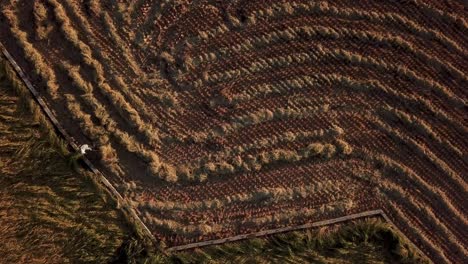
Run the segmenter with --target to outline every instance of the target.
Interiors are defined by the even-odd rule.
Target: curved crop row
[[[419,133],[438,143],[443,147],[447,148],[453,153],[457,155],[462,158],[464,157],[464,153],[458,148],[452,144],[435,133],[427,123],[421,120],[414,116],[397,109],[390,107],[385,107],[380,109],[381,114],[385,117],[389,118],[391,120],[398,120],[402,122]]]
[[[354,155],[375,164],[379,167],[383,168],[384,172],[387,171],[397,175],[406,180],[410,182],[415,189],[419,190],[430,198],[432,203],[439,208],[448,210],[453,219],[458,219],[461,226],[467,226],[468,223],[463,213],[463,210],[456,208],[450,195],[437,186],[433,186],[429,181],[429,183],[408,167],[391,159],[387,156],[382,154],[377,154],[366,151],[356,152]],[[401,181],[389,175],[387,180],[391,180],[397,183]],[[380,177],[379,179],[372,179],[374,184],[379,184]]]
[[[28,36],[26,32],[22,31],[19,27],[19,22],[16,15],[12,10],[6,8],[2,10],[3,15],[7,18],[10,25],[10,29],[12,33],[16,39],[18,44],[22,49],[26,58],[34,65],[35,73],[42,77],[46,84],[49,92],[52,97],[57,98],[58,96],[57,92],[59,89],[55,73],[45,62],[46,61],[42,55],[34,47],[28,40]]]
[[[213,153],[210,155],[216,157],[216,159],[223,159],[232,158],[233,156],[242,154],[248,151],[274,146],[278,144],[285,143],[289,143],[297,141],[316,139],[334,138],[343,135],[344,132],[343,129],[336,125],[329,129],[324,130],[324,129],[310,131],[290,132],[286,132],[279,135],[272,135],[267,138],[256,139],[250,143],[246,143],[238,145],[234,147],[224,147],[222,151]],[[207,160],[209,158],[205,156],[197,159],[192,163],[199,163],[203,160]]]
[[[462,135],[468,133],[468,129],[460,123],[456,121],[441,109],[437,109],[428,101],[419,96],[409,95],[400,92],[394,88],[389,87],[378,80],[373,79],[369,80],[357,80],[353,78],[336,74],[329,74],[313,73],[315,74],[303,75],[290,79],[267,83],[254,86],[248,86],[240,93],[232,95],[230,98],[222,97],[213,98],[210,102],[212,106],[221,105],[228,105],[240,103],[259,98],[274,95],[274,94],[283,95],[300,90],[309,89],[323,85],[330,85],[334,87],[344,87],[367,93],[374,91],[382,92],[394,98],[410,109],[423,111],[427,111],[441,120],[449,124],[454,128]],[[451,144],[447,139],[447,144]]]
[[[315,14],[325,15],[352,20],[365,20],[371,23],[389,24],[395,28],[403,26],[412,33],[429,40],[435,40],[450,49],[466,56],[465,50],[452,40],[439,31],[431,29],[427,29],[411,19],[400,14],[387,12],[387,13],[370,12],[366,11],[358,10],[351,8],[341,8],[331,5],[327,2],[322,1],[318,2],[314,1],[310,1],[307,3],[286,3],[274,5],[264,10],[255,11],[250,15],[248,21],[252,21],[252,22],[269,18],[276,18],[284,15]]]
[[[31,82],[61,83],[60,100],[47,96],[42,97],[73,137],[98,149],[102,163],[96,165],[109,179],[142,219],[154,236],[171,247],[292,225],[297,225],[379,208],[436,263],[462,262],[466,251],[465,231],[468,227],[465,198],[468,188],[465,175],[468,126],[463,116],[468,103],[464,86],[468,81],[464,60],[468,55],[462,32],[468,30],[460,3],[437,2],[424,0],[363,2],[353,6],[343,1],[213,1],[120,1],[114,5],[100,0],[74,1],[45,0],[33,2],[4,0],[7,4],[2,9],[6,23],[0,25],[0,36],[28,43],[30,48],[26,71],[37,65],[33,62],[51,57]],[[3,44],[20,63],[24,63],[14,41],[6,40]],[[5,144],[5,152],[14,148]]]
[[[103,128],[102,131],[106,134],[97,137],[92,133],[88,136],[91,136],[101,144],[105,144],[107,145],[105,149],[107,152],[112,151],[114,157],[116,153],[108,143],[108,138],[111,134],[116,138],[118,142],[130,152],[136,154],[148,163],[148,169],[151,174],[158,175],[161,165],[158,157],[153,153],[137,142],[134,136],[129,135],[129,134],[118,129],[116,123],[109,115],[107,110],[93,95],[93,86],[82,79],[79,73],[79,66],[74,66],[65,62],[63,66],[74,85],[84,93],[81,97],[88,107],[91,108],[95,116],[100,122],[99,126]],[[69,103],[75,107],[71,108],[76,115],[80,112],[79,105],[77,105],[71,95],[67,96]],[[84,124],[93,130],[94,125],[88,121]],[[105,154],[101,150],[101,154],[105,157]]]
[[[353,202],[349,199],[345,200],[339,200],[326,205],[323,205],[318,208],[307,208],[299,211],[294,209],[288,210],[283,210],[280,215],[271,215],[246,219],[241,221],[241,225],[249,224],[257,226],[262,226],[274,224],[280,224],[284,225],[292,222],[294,219],[307,217],[308,218],[321,216],[347,210],[352,206]],[[228,223],[218,224],[214,223],[210,224],[199,224],[191,225],[181,224],[180,222],[172,220],[163,220],[159,219],[155,216],[147,214],[142,217],[151,224],[163,229],[168,230],[177,234],[182,234],[185,236],[189,236],[206,235],[222,231],[223,226]]]
[[[112,146],[107,135],[107,131],[103,127],[99,126],[95,126],[94,122],[91,120],[91,116],[87,114],[82,111],[80,105],[76,100],[74,96],[70,94],[66,94],[65,97],[67,104],[68,109],[74,113],[73,117],[78,123],[83,132],[90,138],[94,140],[99,143],[99,151],[102,157],[102,161],[106,167],[110,169],[114,173],[120,176],[123,172],[119,165],[118,160],[117,154],[115,150]]]
[[[457,240],[464,238],[462,230],[467,226],[467,222],[461,214],[433,216],[432,210],[443,210],[448,203],[435,195],[428,197],[424,197],[426,193],[413,192],[409,193],[401,188],[401,180],[394,179],[395,173],[399,176],[404,176],[408,170],[401,167],[401,165],[392,160],[387,157],[378,157],[377,162],[384,164],[384,169],[380,171],[382,175],[375,179],[371,179],[378,187],[381,192],[389,194],[398,201],[407,202],[408,204],[407,208],[413,206],[418,208],[414,211],[422,211],[427,215],[422,219],[429,220],[433,223],[437,223],[439,229],[442,230],[440,234],[444,234],[447,240],[457,245],[461,242]],[[465,221],[453,221],[461,218]],[[369,177],[375,177],[373,175]],[[452,224],[457,223],[457,225]]]
[[[73,28],[61,4],[55,0],[48,0],[51,5],[54,6],[55,15],[58,21],[62,24],[61,28],[64,35],[81,53],[83,61],[84,62],[93,69],[98,86],[101,92],[113,102],[117,111],[128,124],[137,129],[145,136],[150,144],[156,144],[159,140],[157,131],[149,124],[143,122],[138,113],[126,100],[121,94],[110,87],[105,78],[103,67],[97,60],[93,58],[91,48],[78,38],[78,33]]]
[[[228,58],[236,54],[240,54],[244,52],[248,52],[254,49],[259,49],[277,43],[288,41],[310,39],[314,37],[324,37],[332,39],[341,39],[362,41],[364,43],[373,43],[387,47],[391,47],[400,48],[415,56],[425,63],[431,63],[436,65],[441,69],[445,69],[454,76],[466,82],[467,80],[466,75],[461,71],[446,62],[443,62],[439,59],[417,48],[410,42],[399,36],[392,35],[387,33],[383,33],[364,30],[357,30],[345,28],[335,28],[320,26],[301,26],[292,28],[270,32],[264,35],[244,40],[239,44],[233,45],[210,52],[199,55],[193,58],[188,58],[194,66],[207,62],[212,62],[221,58]]]
[[[178,172],[184,177],[189,180],[194,180],[205,181],[210,176],[221,176],[225,174],[231,174],[241,172],[259,171],[265,166],[281,162],[297,162],[314,157],[328,159],[338,154],[349,155],[352,151],[352,147],[342,140],[337,140],[335,144],[325,143],[311,143],[308,146],[297,151],[282,149],[276,149],[272,151],[264,151],[254,155],[249,155],[243,158],[238,156],[229,160],[225,160],[220,162],[208,162],[200,164],[197,164],[193,167],[186,167],[181,171]]]
[[[321,106],[287,107],[283,108],[278,108],[272,111],[268,109],[261,109],[256,112],[232,118],[231,122],[217,126],[208,131],[190,133],[184,141],[203,142],[209,139],[226,136],[245,127],[262,123],[274,120],[282,120],[292,118],[307,118],[320,113],[326,112],[330,109],[328,104],[325,104]]]
[[[305,198],[317,195],[331,197],[335,194],[340,193],[341,189],[345,187],[345,183],[328,180],[324,182],[317,182],[310,185],[287,188],[282,187],[270,188],[264,187],[250,193],[239,193],[231,196],[227,196],[220,199],[213,199],[209,200],[184,202],[161,200],[151,200],[143,203],[140,206],[148,208],[153,211],[168,211],[172,210],[189,211],[201,211],[209,209],[217,209],[237,203],[261,203],[265,205],[283,201],[292,201],[295,199],[305,199]],[[353,186],[347,186],[349,192]]]
[[[376,118],[372,121],[377,125],[377,127],[397,140],[410,147],[419,155],[423,158],[427,159],[432,164],[446,175],[448,176],[447,178],[451,181],[458,191],[456,196],[468,194],[468,186],[465,181],[444,162],[423,145],[408,137],[399,132],[380,120]]]
[[[291,55],[281,56],[265,59],[261,59],[250,64],[249,66],[217,73],[209,74],[205,73],[201,80],[199,80],[192,83],[196,88],[204,83],[213,83],[224,82],[238,78],[242,75],[255,73],[270,70],[277,68],[286,67],[292,64],[301,64],[309,62],[313,62],[322,61],[328,59],[338,60],[343,62],[362,67],[376,69],[382,72],[389,72],[396,73],[401,76],[408,79],[425,88],[436,92],[460,108],[467,105],[466,100],[459,98],[446,88],[434,80],[419,76],[418,74],[402,65],[397,65],[385,62],[385,61],[368,56],[362,56],[355,53],[340,49],[332,49],[326,48],[319,43],[313,51],[309,53],[298,53]]]

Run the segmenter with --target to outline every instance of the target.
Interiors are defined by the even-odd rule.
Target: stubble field
[[[467,26],[463,4],[457,1],[351,1],[131,1],[11,1],[1,0],[0,35],[2,42],[35,84],[61,123],[77,142],[92,144],[97,150],[88,156],[132,205],[156,238],[168,247],[328,219],[374,209],[383,209],[400,230],[436,263],[460,262],[466,257],[467,137]]]

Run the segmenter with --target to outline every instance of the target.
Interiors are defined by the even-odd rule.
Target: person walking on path
[[[78,150],[78,151],[71,156],[69,162],[71,166],[76,167],[77,165],[77,161],[85,155],[87,151],[92,151],[93,149],[87,144],[86,144],[79,145]]]

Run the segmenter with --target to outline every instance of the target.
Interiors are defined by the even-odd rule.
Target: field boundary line
[[[205,241],[167,248],[166,250],[170,252],[175,251],[179,251],[202,247],[207,246],[223,244],[229,242],[233,242],[241,240],[250,239],[270,235],[313,228],[315,227],[319,227],[355,220],[360,218],[380,216],[381,217],[402,237],[409,243],[425,258],[430,261],[432,260],[418,247],[399,229],[382,209],[378,209],[374,210],[370,210],[344,216],[310,223],[294,226],[266,230],[248,234],[243,234],[226,238]]]
[[[64,129],[43,99],[41,94],[36,90],[23,71],[19,66],[11,55],[0,41],[0,47],[1,51],[32,95],[34,99],[38,104],[59,134],[76,153],[80,150],[78,145],[74,142],[70,136]],[[156,240],[149,229],[136,213],[132,206],[126,202],[126,201],[104,175],[101,171],[100,171],[83,155],[82,159],[86,165],[97,177],[99,181],[111,195],[113,195],[119,205],[121,205],[120,209],[132,219],[136,225],[140,227],[143,232],[143,235],[150,239],[151,241],[156,242]]]
[[[398,235],[402,237],[412,245],[419,253],[420,254],[432,263],[433,263],[432,259],[428,257],[428,255],[424,252],[418,247],[417,247],[415,243],[406,236],[405,233],[400,230],[393,222],[383,210],[381,210],[381,215],[388,224],[397,231]]]
[[[285,227],[273,229],[266,230],[248,234],[243,234],[226,238],[211,240],[200,242],[193,243],[184,245],[171,247],[166,250],[168,251],[179,251],[194,248],[220,244],[241,240],[259,237],[269,235],[312,228],[315,227],[319,227],[361,218],[375,216],[383,216],[384,212],[380,209],[375,210],[371,210],[330,219],[294,226]]]

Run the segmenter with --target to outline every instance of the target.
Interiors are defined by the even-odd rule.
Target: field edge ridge
[[[116,200],[118,207],[130,223],[135,230],[136,234],[144,238],[146,244],[150,243],[156,243],[157,241],[148,228],[136,213],[133,208],[122,196],[109,181],[102,172],[97,169],[85,156],[80,157],[86,165],[93,173],[97,178],[99,182],[94,181],[99,189],[102,189],[110,194],[112,198]],[[63,128],[37,91],[11,55],[0,40],[0,46],[1,54],[7,61],[10,64],[21,81],[27,88],[33,97],[33,98],[38,104],[41,109],[56,131],[53,131],[56,133],[71,147],[73,151],[77,152],[79,151],[79,147],[71,138]]]

